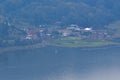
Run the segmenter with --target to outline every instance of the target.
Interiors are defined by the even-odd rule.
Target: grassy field
[[[75,37],[64,37],[62,38],[50,40],[48,40],[48,45],[58,46],[63,47],[98,47],[100,46],[113,45],[117,43],[106,41],[91,41],[93,40],[89,41],[85,40],[80,40],[79,38]]]

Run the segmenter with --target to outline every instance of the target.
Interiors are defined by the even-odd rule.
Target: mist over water
[[[45,80],[120,80],[120,68],[112,67],[111,68],[107,68],[106,70],[106,68],[98,69],[94,69],[91,71],[87,73],[79,73],[71,72],[65,73],[67,72],[63,73],[65,72],[61,73],[57,73],[53,75],[46,77],[48,78],[42,79]]]
[[[0,80],[120,80],[120,76],[119,78],[120,72],[120,51],[119,47],[112,47],[106,48],[92,49],[70,48],[51,47],[47,47],[38,49],[24,50],[7,52],[0,54]]]

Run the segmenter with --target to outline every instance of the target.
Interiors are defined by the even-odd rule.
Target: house
[[[92,31],[92,28],[86,27],[88,28],[84,28],[84,31]]]
[[[32,35],[27,35],[25,38],[25,39],[30,40],[32,39]]]
[[[79,26],[75,24],[71,24],[70,27],[79,27]]]
[[[70,30],[59,30],[59,33],[63,35],[61,36],[65,36],[63,37],[68,36],[72,33]]]

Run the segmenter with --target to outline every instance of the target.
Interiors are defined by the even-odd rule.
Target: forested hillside
[[[29,23],[34,25],[45,24],[53,24],[57,22],[59,22],[64,25],[71,24],[77,24],[81,26],[90,26],[99,28],[109,24],[113,22],[115,22],[119,20],[120,18],[119,13],[120,15],[120,10],[119,12],[120,7],[119,0],[0,0],[0,11],[1,19],[4,19],[9,21],[10,22],[14,22]],[[4,15],[4,18],[3,17]]]

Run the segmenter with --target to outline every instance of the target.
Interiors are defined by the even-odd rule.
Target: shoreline
[[[116,44],[112,45],[108,45],[94,46],[85,46],[71,47],[62,46],[48,45],[43,45],[40,43],[37,44],[25,46],[16,46],[3,48],[0,48],[0,54],[5,53],[11,51],[23,50],[32,49],[38,49],[36,48],[40,49],[38,48],[50,47],[54,47],[67,48],[76,48],[74,49],[79,48],[81,49],[84,50],[99,49],[103,49],[111,47],[120,47],[119,43],[117,46],[117,44],[115,45]]]
[[[39,44],[30,45],[24,46],[16,46],[3,48],[0,48],[0,54],[6,52],[11,51],[22,50],[31,49],[45,47],[43,45],[39,43]]]

